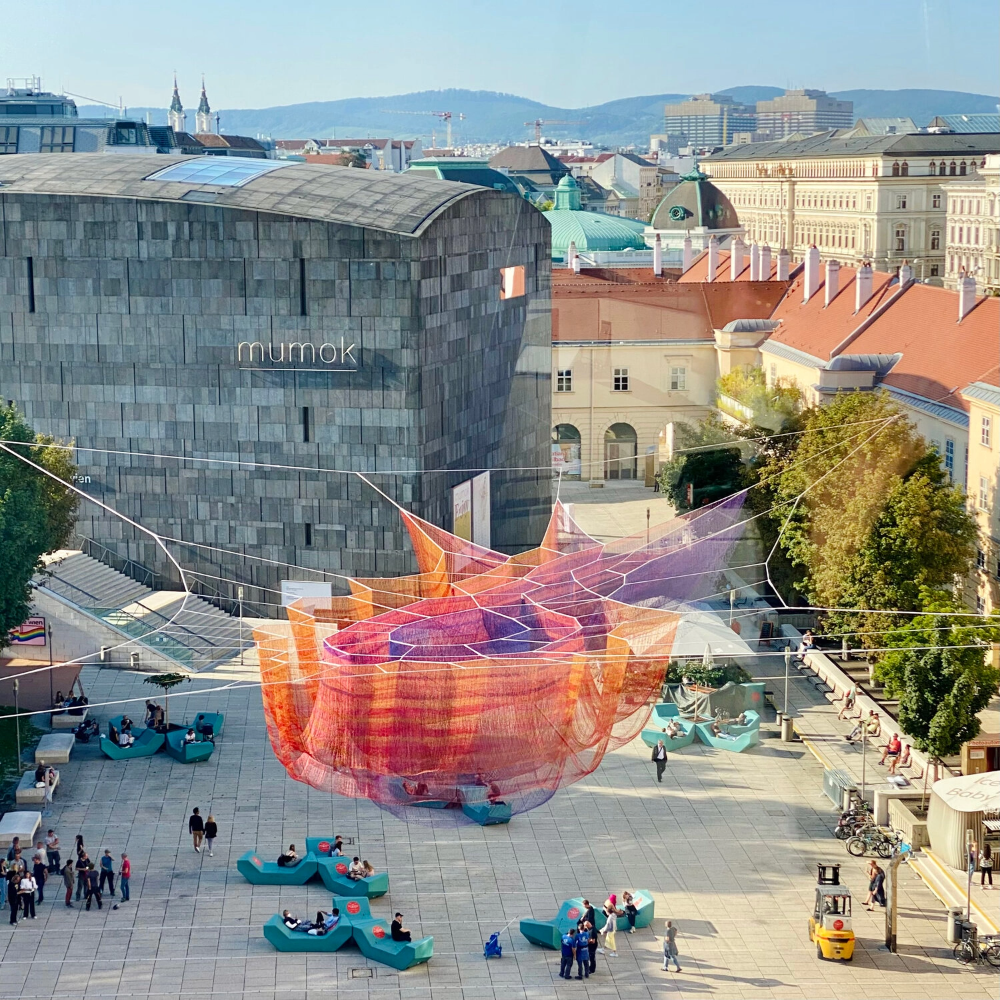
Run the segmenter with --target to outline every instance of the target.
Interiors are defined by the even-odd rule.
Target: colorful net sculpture
[[[604,545],[587,536],[558,502],[540,547],[511,557],[474,545],[402,511],[421,572],[401,579],[352,579],[350,596],[298,600],[287,609],[289,620],[256,629],[268,732],[275,753],[293,778],[341,795],[366,798],[396,812],[413,807],[445,808],[475,801],[508,804],[514,813],[531,809],[598,767],[605,753],[630,741],[648,720],[650,698],[660,690],[678,620],[689,602],[725,590],[720,573],[743,533],[742,494],[642,533]]]

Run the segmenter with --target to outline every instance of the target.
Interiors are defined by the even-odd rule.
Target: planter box
[[[927,829],[927,823],[925,819],[921,819],[910,810],[909,803],[919,804],[920,796],[910,800],[902,799],[891,799],[888,804],[888,813],[890,825],[901,833],[906,841],[914,850],[925,847],[930,847],[930,840]]]

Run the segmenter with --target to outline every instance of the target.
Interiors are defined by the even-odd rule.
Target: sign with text
[[[491,543],[491,512],[490,489],[490,472],[486,471],[472,478],[472,541],[477,545],[489,548]]]
[[[19,645],[46,646],[46,621],[44,617],[31,617],[9,633],[12,644]]]
[[[452,488],[453,510],[453,523],[452,532],[455,536],[472,542],[472,481],[468,480]]]
[[[305,342],[242,341],[236,345],[236,362],[240,368],[272,370],[319,371],[354,372],[358,370],[360,350],[356,344],[341,336],[338,343],[325,342],[320,344]]]

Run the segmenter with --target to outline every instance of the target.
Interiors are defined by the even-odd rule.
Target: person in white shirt
[[[23,910],[24,918],[36,919],[35,910],[35,892],[37,888],[37,883],[31,872],[27,871],[22,877],[19,884],[19,894]]]
[[[365,877],[365,869],[359,857],[355,856],[353,859],[348,870],[348,878],[352,880],[359,880]]]

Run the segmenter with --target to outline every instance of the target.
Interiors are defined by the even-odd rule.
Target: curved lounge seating
[[[190,726],[201,736],[203,726],[211,726],[213,737],[218,737],[222,735],[224,721],[224,717],[222,713],[203,712],[196,715]]]
[[[462,801],[462,810],[465,815],[481,826],[506,824],[510,821],[512,814],[511,806],[507,802],[489,800],[489,789],[483,785],[459,786],[459,791]]]
[[[305,841],[306,851],[316,856],[317,859],[329,858],[336,838],[332,835],[327,836],[313,837],[307,837]]]
[[[336,952],[352,938],[352,928],[350,922],[344,918],[342,910],[341,918],[337,925],[324,935],[313,935],[303,931],[292,930],[284,925],[281,915],[274,915],[264,924],[263,935],[279,952]]]
[[[120,760],[150,756],[156,753],[164,746],[165,738],[163,734],[151,729],[133,729],[134,743],[128,748],[121,747],[111,741],[106,737],[102,736],[100,740],[100,749],[109,759]]]
[[[326,888],[338,896],[374,898],[385,895],[389,888],[388,872],[378,873],[368,878],[353,880],[348,877],[348,863],[343,857],[331,858],[313,856],[314,862]]]
[[[695,727],[701,742],[716,749],[732,752],[741,752],[759,743],[759,713],[747,710],[746,715],[748,722],[747,726],[738,726],[732,723],[726,727],[730,736],[717,737],[711,733],[711,723],[698,723]]]
[[[215,748],[215,744],[208,740],[197,740],[192,743],[185,743],[184,739],[187,729],[182,727],[166,733],[164,749],[173,758],[183,763],[193,763],[209,759]]]
[[[637,909],[637,913],[635,925],[636,929],[648,927],[653,921],[655,914],[655,902],[649,891],[637,889],[633,894],[633,901]],[[618,922],[619,929],[628,929],[627,919],[619,917]]]
[[[520,933],[530,942],[554,950],[559,950],[562,935],[575,927],[585,911],[583,897],[578,897],[563,902],[555,918],[545,921],[528,918],[520,920]],[[601,909],[595,905],[595,919],[597,930],[603,928],[606,919]]]
[[[263,862],[254,851],[249,851],[237,860],[237,870],[253,885],[303,885],[317,873],[317,862],[315,857],[307,853],[296,866],[280,866],[273,862]]]
[[[677,704],[672,703],[660,703],[654,706],[650,719],[646,727],[641,732],[641,740],[652,749],[661,738],[668,751],[677,750],[690,745],[696,739],[695,724],[680,717]],[[682,728],[682,735],[675,737],[670,737],[663,731],[671,721],[676,721]]]
[[[354,940],[365,957],[385,964],[400,971],[428,961],[433,956],[433,937],[427,937],[409,942],[392,941],[390,934],[390,926],[385,920],[379,919],[363,918],[359,916],[351,919]]]

